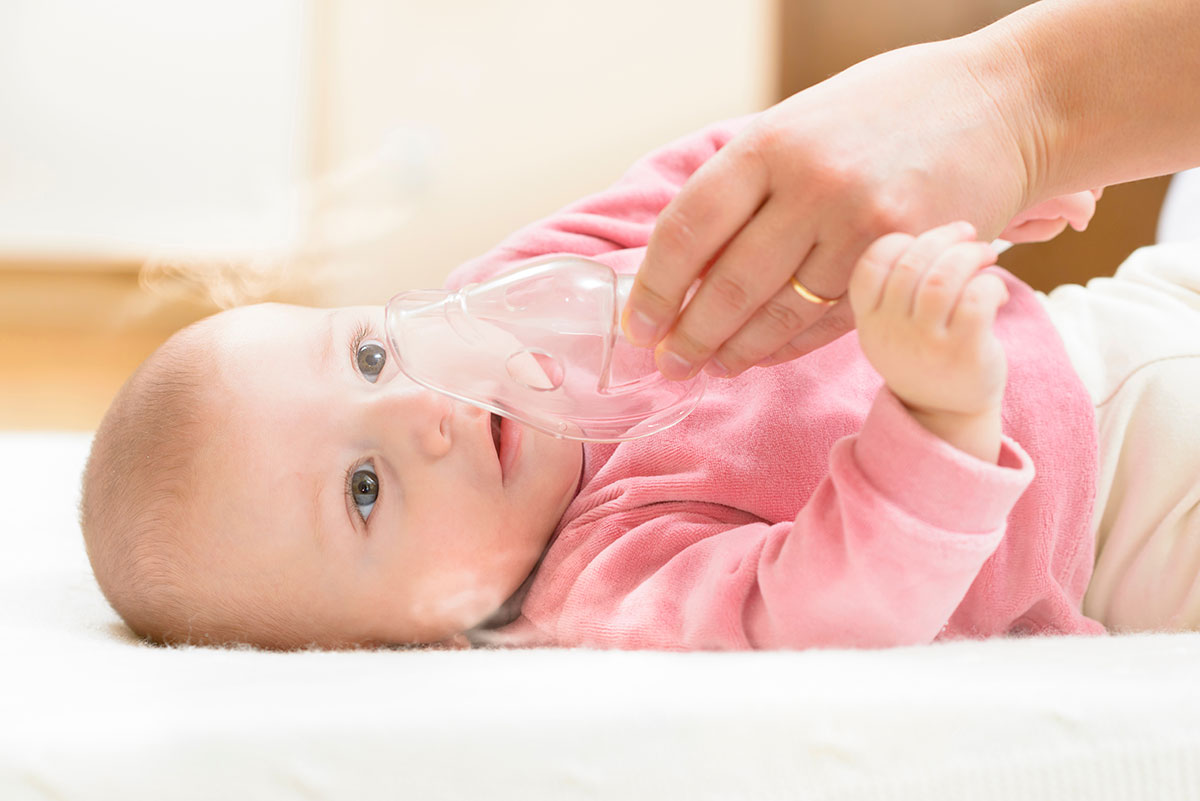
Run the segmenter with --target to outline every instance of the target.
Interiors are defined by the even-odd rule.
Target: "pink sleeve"
[[[881,647],[930,642],[936,638],[1003,537],[1007,515],[1033,477],[1032,461],[1016,443],[1006,438],[998,464],[988,464],[954,448],[921,427],[885,389],[877,398],[860,433],[840,440],[831,451],[829,473],[792,523],[773,525],[736,521],[737,512],[698,503],[680,504],[650,515],[642,507],[623,519],[592,521],[584,541],[608,543],[600,552],[591,554],[582,570],[550,577],[549,597],[559,596],[555,613],[539,621],[536,607],[527,610],[531,620],[559,643],[628,648],[716,649],[838,647]]]
[[[678,192],[687,178],[723,146],[750,119],[743,117],[713,125],[680,139],[649,154],[636,163],[611,187],[569,205],[550,216],[515,232],[486,254],[455,269],[446,281],[446,288],[458,288],[468,283],[482,281],[532,259],[554,254],[571,254],[592,258],[607,264],[619,273],[633,273],[638,269],[658,215]]]

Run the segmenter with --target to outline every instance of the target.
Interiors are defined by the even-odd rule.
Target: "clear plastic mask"
[[[555,257],[535,262],[481,284],[470,284],[457,291],[404,291],[392,298],[386,307],[386,330],[396,363],[405,375],[423,386],[562,438],[598,442],[615,442],[647,436],[677,424],[694,409],[707,383],[703,373],[685,383],[666,380],[655,368],[652,350],[632,346],[622,335],[618,321],[634,277],[617,275],[605,265],[579,257]]]

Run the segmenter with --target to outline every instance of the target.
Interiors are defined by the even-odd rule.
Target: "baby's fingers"
[[[976,241],[968,241],[952,245],[940,254],[921,278],[913,302],[913,316],[919,323],[938,329],[948,326],[955,307],[969,281],[983,268],[996,262],[996,251],[988,244]]]
[[[998,310],[1009,298],[1009,293],[1002,279],[994,273],[978,273],[966,284],[949,320],[949,329],[952,336],[968,338],[990,328],[994,321]]]
[[[946,250],[963,241],[974,239],[975,230],[968,222],[960,221],[931,229],[918,235],[907,250],[896,260],[883,291],[879,309],[899,319],[906,319],[914,313],[916,297],[924,275]]]
[[[889,275],[896,261],[908,248],[916,238],[906,233],[891,233],[877,239],[864,252],[856,264],[848,287],[848,298],[857,320],[872,312],[878,307]]]

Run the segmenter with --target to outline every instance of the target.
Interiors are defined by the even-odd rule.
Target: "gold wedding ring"
[[[803,299],[817,305],[824,306],[829,306],[837,303],[840,298],[829,298],[823,297],[814,293],[806,287],[793,275],[790,279],[791,286]]]

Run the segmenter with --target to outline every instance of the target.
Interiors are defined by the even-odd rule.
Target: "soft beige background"
[[[336,298],[378,302],[384,293],[407,286],[434,285],[454,266],[483,251],[507,233],[584,194],[605,187],[642,153],[711,121],[761,108],[772,101],[774,92],[773,3],[768,0],[618,0],[587,4],[547,0],[404,2],[351,0],[318,5],[318,40],[324,44],[315,90],[315,169],[325,175],[375,157],[380,171],[329,200],[354,207],[354,213],[325,216],[319,235],[345,248],[343,267],[364,268],[375,277],[370,284],[341,284]],[[390,172],[396,187],[391,225],[382,203],[370,214],[370,198],[380,199],[379,177]]]
[[[92,428],[123,378],[172,330],[215,309],[207,289],[215,283],[221,301],[274,297],[327,305],[382,302],[399,288],[438,285],[450,268],[483,251],[508,232],[612,181],[640,154],[707,122],[761,108],[774,100],[774,0],[614,0],[601,4],[537,0],[301,0],[263,4],[254,15],[240,15],[236,1],[156,5],[146,0],[111,0],[100,17],[85,0],[14,0],[0,12],[8,55],[0,60],[0,92],[10,133],[0,136],[0,164],[10,164],[9,181],[27,181],[0,193],[0,214],[32,221],[0,236],[0,428]],[[138,273],[148,267],[156,292],[139,288]],[[265,41],[260,53],[246,46],[256,34]]]

